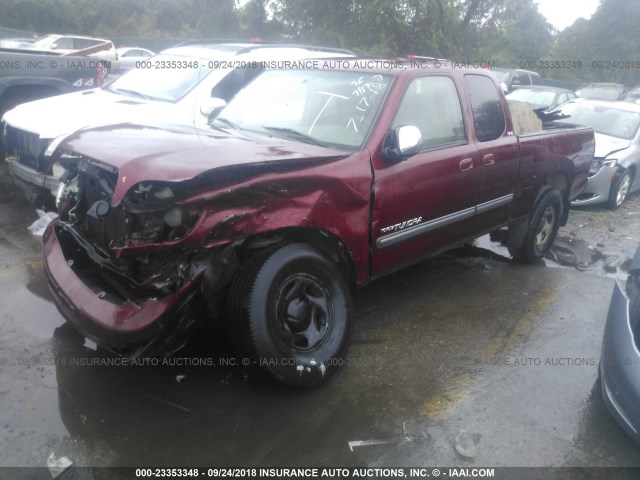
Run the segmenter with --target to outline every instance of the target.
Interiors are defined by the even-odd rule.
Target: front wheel
[[[622,175],[618,176],[614,181],[612,185],[607,204],[609,208],[614,210],[619,208],[622,205],[626,198],[632,183],[632,177],[629,171],[625,171]]]
[[[350,293],[337,266],[318,250],[306,244],[297,243],[284,246],[249,259],[241,269],[232,284],[228,302],[228,309],[232,338],[244,365],[288,385],[300,387],[307,387],[319,384],[341,364],[348,349],[352,330]]]
[[[522,244],[517,248],[510,248],[510,252],[515,258],[532,263],[541,260],[549,249],[555,239],[560,225],[561,217],[563,210],[563,201],[561,193],[556,188],[547,188],[538,199],[529,220]]]

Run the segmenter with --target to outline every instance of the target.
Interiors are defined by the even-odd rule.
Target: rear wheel
[[[563,201],[561,193],[556,188],[547,188],[540,196],[530,217],[522,244],[516,248],[512,247],[509,248],[511,254],[516,258],[531,263],[542,259],[554,241],[558,231],[560,224],[563,206]]]
[[[350,300],[350,293],[337,266],[319,251],[309,245],[298,243],[284,246],[249,259],[241,269],[231,286],[228,307],[231,325],[231,334],[242,359],[241,363],[262,374],[291,386],[307,387],[319,384],[341,364],[349,346],[352,328]]]
[[[607,204],[609,208],[614,210],[619,208],[624,203],[632,183],[632,177],[629,171],[625,171],[615,179],[612,185]]]

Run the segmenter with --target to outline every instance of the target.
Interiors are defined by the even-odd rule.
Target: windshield
[[[594,86],[592,87],[585,87],[581,89],[576,92],[579,97],[596,99],[607,100],[617,100],[621,93],[619,87],[607,86]]]
[[[602,134],[629,140],[633,138],[640,124],[640,113],[630,112],[604,106],[579,103],[568,103],[556,110],[563,115],[568,115],[568,118],[561,119],[560,122],[584,125],[593,128],[595,132]]]
[[[55,36],[45,36],[36,41],[32,43],[33,46],[42,47],[48,47],[56,41],[59,37]]]
[[[215,69],[209,68],[209,59],[196,58],[165,54],[160,54],[143,61],[136,67],[115,80],[105,87],[107,90],[132,96],[175,103],[188,93],[208,75]]]
[[[218,124],[289,138],[302,141],[352,150],[360,149],[365,140],[391,82],[391,76],[370,73],[327,70],[275,70],[265,72],[237,95],[219,115]]]
[[[556,94],[556,93],[552,91],[525,89],[527,88],[519,88],[507,95],[507,99],[525,102],[542,107],[547,107],[553,104]]]

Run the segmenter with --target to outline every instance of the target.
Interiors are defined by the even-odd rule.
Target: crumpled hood
[[[38,135],[44,139],[52,139],[62,135],[70,133],[90,125],[100,125],[126,121],[171,121],[175,122],[176,108],[174,104],[165,102],[147,100],[114,93],[100,89],[88,90],[50,97],[19,105],[5,114],[4,120],[12,126]]]
[[[594,156],[600,158],[604,158],[613,153],[628,148],[631,144],[630,140],[627,140],[595,132],[594,131],[595,143],[595,152]]]
[[[120,124],[90,128],[74,133],[61,144],[62,150],[77,153],[118,169],[120,177],[111,203],[117,206],[129,188],[142,181],[161,181],[178,182],[192,179],[200,174],[225,167],[252,168],[273,164],[274,171],[279,168],[299,168],[314,161],[329,161],[347,156],[346,152],[279,138],[259,135],[250,138],[214,130],[197,130],[193,127],[175,125]]]

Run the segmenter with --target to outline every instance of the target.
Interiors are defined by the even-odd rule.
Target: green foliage
[[[259,38],[267,40],[314,44],[346,48],[365,54],[392,56],[410,54],[451,58],[463,61],[489,61],[501,66],[518,68],[540,60],[565,62],[571,65],[581,61],[582,69],[573,67],[543,71],[545,75],[569,81],[616,81],[629,85],[640,83],[640,70],[637,40],[640,36],[640,0],[601,0],[601,5],[590,20],[579,20],[572,26],[557,34],[538,11],[534,0],[112,0],[105,2],[90,0],[0,0],[1,24],[5,27],[47,33],[74,33],[110,38]],[[633,68],[604,68],[616,60],[633,61]],[[602,62],[592,67],[593,60]]]
[[[559,72],[559,78],[586,82],[605,81],[621,83],[632,86],[640,83],[640,57],[637,40],[640,39],[640,2],[632,0],[602,0],[599,7],[590,20],[579,20],[557,35],[551,56],[561,59],[581,60],[583,67],[579,69],[567,69]]]

